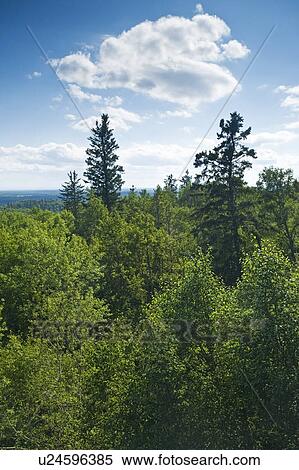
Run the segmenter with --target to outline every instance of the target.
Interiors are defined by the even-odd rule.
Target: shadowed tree
[[[113,130],[109,128],[109,117],[106,113],[101,116],[101,125],[96,120],[96,125],[92,130],[92,134],[89,138],[90,146],[86,151],[88,157],[86,158],[87,170],[83,173],[86,178],[86,182],[90,183],[92,191],[96,196],[101,198],[108,209],[112,209],[119,197],[123,181],[122,179],[123,167],[117,164],[118,156],[116,153],[119,147],[113,135]]]
[[[241,224],[240,209],[237,198],[244,185],[244,173],[246,169],[251,168],[252,164],[249,159],[257,157],[255,151],[243,143],[251,133],[251,126],[243,131],[243,117],[235,112],[230,114],[230,119],[226,121],[220,120],[220,132],[216,134],[219,144],[212,150],[199,152],[195,158],[194,166],[200,169],[201,173],[195,177],[203,194],[197,212],[199,219],[199,224],[207,240],[207,245],[211,246],[215,261],[215,268],[228,284],[233,284],[240,275],[240,266],[241,244],[239,229]]]
[[[78,216],[80,207],[83,203],[85,199],[85,190],[84,186],[80,182],[81,180],[75,170],[73,172],[69,172],[68,175],[69,180],[62,185],[62,189],[60,190],[60,194],[59,198],[62,200],[64,209],[68,210],[73,213],[76,219]]]
[[[297,240],[299,232],[299,217],[298,204],[299,192],[298,181],[294,179],[292,170],[270,167],[264,169],[260,175],[257,185],[261,198],[260,205],[260,216],[267,228],[268,233],[277,233],[277,238],[291,260],[295,263],[297,254]]]
[[[174,194],[176,194],[178,189],[177,184],[177,180],[172,176],[174,175],[170,174],[164,180],[164,189],[165,189],[172,192]]]
[[[187,187],[189,187],[192,183],[192,177],[189,173],[188,168],[185,173],[181,178],[180,181],[181,185],[180,187],[181,189]]]
[[[193,199],[192,194],[194,190],[192,183],[193,179],[188,170],[187,169],[184,175],[183,175],[179,181],[180,182],[179,193],[179,201],[181,205],[185,205],[191,207],[192,205],[192,201]]]

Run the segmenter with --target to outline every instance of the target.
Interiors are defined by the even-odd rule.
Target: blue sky
[[[224,119],[235,109],[245,117],[245,125],[252,126],[251,145],[257,150],[258,159],[246,177],[251,184],[265,165],[291,167],[299,177],[299,93],[298,32],[299,6],[297,0],[271,1],[208,0],[201,3],[189,0],[111,1],[93,0],[26,0],[1,0],[1,99],[0,189],[56,189],[65,181],[67,171],[75,169],[82,175],[88,135],[86,126],[26,30],[28,24],[47,54],[52,64],[90,126],[102,112],[108,112],[119,146],[120,160],[125,169],[126,186],[151,187],[162,182],[167,174],[179,175],[215,116],[272,26],[276,25],[275,31],[223,113]],[[202,147],[208,148],[213,145],[217,129],[215,125]]]

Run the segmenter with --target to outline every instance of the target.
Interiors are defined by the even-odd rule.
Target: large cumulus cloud
[[[212,102],[229,94],[236,84],[236,79],[228,68],[229,61],[246,57],[250,51],[245,45],[230,37],[231,33],[229,26],[220,18],[204,13],[198,4],[196,14],[191,18],[172,16],[162,17],[155,21],[144,21],[117,36],[106,37],[101,43],[97,56],[93,58],[83,53],[74,53],[52,61],[61,79],[84,87],[96,89],[125,88],[161,100],[196,109],[202,102]]]

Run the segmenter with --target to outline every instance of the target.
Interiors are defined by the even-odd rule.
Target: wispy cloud
[[[76,115],[68,113],[69,114],[65,114],[64,116],[65,120],[70,121],[76,121],[77,119]]]
[[[299,111],[299,85],[295,86],[291,86],[281,85],[275,89],[275,92],[278,93],[285,95],[285,96],[281,102],[281,106],[285,108],[288,108],[294,111]]]
[[[292,121],[294,122],[286,123],[284,127],[287,129],[291,130],[295,130],[299,129],[299,121]]]
[[[179,109],[177,110],[168,110],[164,112],[159,112],[159,117],[162,118],[173,118],[171,117],[177,118],[175,117],[182,118],[190,118],[192,115],[192,113],[185,109]]]
[[[35,78],[38,78],[42,76],[42,73],[37,71],[33,71],[31,74],[27,74],[26,77],[27,79],[31,80]]]
[[[53,97],[52,100],[54,103],[60,103],[63,99],[63,95],[61,94],[58,95]]]
[[[45,171],[51,169],[59,169],[63,171],[75,165],[80,167],[84,162],[84,153],[85,149],[72,143],[59,144],[57,143],[51,142],[37,147],[19,144],[9,147],[0,146],[0,171],[13,172],[20,172],[29,170],[32,171]]]
[[[92,103],[98,103],[102,101],[102,96],[96,94],[90,93],[88,93],[82,90],[80,86],[75,84],[71,84],[68,86],[68,90],[72,97],[79,101],[86,101]]]
[[[76,130],[83,132],[88,132],[88,128],[91,128],[95,126],[95,122],[100,119],[99,118],[102,113],[106,113],[109,115],[111,126],[114,129],[120,131],[127,131],[131,129],[132,125],[141,123],[143,119],[138,113],[132,112],[120,107],[103,106],[103,107],[99,109],[98,115],[93,115],[88,117],[84,120],[80,120],[76,122],[71,124],[71,127]]]
[[[299,138],[299,134],[286,130],[281,130],[283,131],[271,132],[265,132],[255,133],[249,136],[248,138],[248,142],[252,144],[271,144],[273,145],[287,143],[295,140]]]

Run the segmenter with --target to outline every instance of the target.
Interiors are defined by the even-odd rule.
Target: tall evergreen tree
[[[190,186],[192,182],[192,177],[189,173],[188,168],[185,173],[181,178],[180,181],[181,185],[180,187],[181,189],[186,187],[190,187]]]
[[[62,189],[60,190],[60,194],[59,198],[62,200],[64,208],[72,212],[76,219],[78,215],[80,207],[83,203],[85,199],[85,190],[84,186],[80,182],[81,180],[75,170],[73,172],[69,172],[68,175],[69,180],[62,185]]]
[[[101,198],[108,209],[111,210],[113,206],[119,197],[121,188],[123,184],[122,175],[124,168],[116,163],[119,157],[115,154],[119,147],[113,135],[113,130],[109,128],[109,117],[106,113],[101,115],[101,125],[96,120],[96,125],[92,130],[92,134],[89,138],[90,146],[86,151],[88,158],[86,159],[87,169],[84,174],[86,178],[87,182],[91,184],[91,188],[96,196]]]
[[[179,199],[180,205],[185,206],[183,205],[191,207],[193,203],[193,195],[194,189],[192,183],[192,175],[190,175],[188,170],[187,169],[184,175],[183,175],[179,181],[180,182],[179,193]]]
[[[177,182],[177,180],[172,176],[174,175],[170,174],[164,180],[164,189],[169,191],[173,193],[174,194],[176,194],[178,189]]]
[[[243,143],[251,133],[251,127],[243,131],[243,118],[238,112],[230,113],[230,119],[226,121],[220,120],[220,132],[216,134],[219,144],[212,150],[199,152],[195,158],[194,167],[201,169],[201,173],[197,176],[197,182],[204,183],[201,187],[203,195],[199,212],[201,226],[206,229],[205,233],[208,238],[208,244],[211,245],[215,260],[216,271],[221,274],[228,284],[233,284],[240,275],[240,266],[241,244],[239,229],[241,224],[241,217],[238,196],[244,184],[244,173],[246,169],[251,168],[252,164],[249,158],[256,158],[256,152]]]

